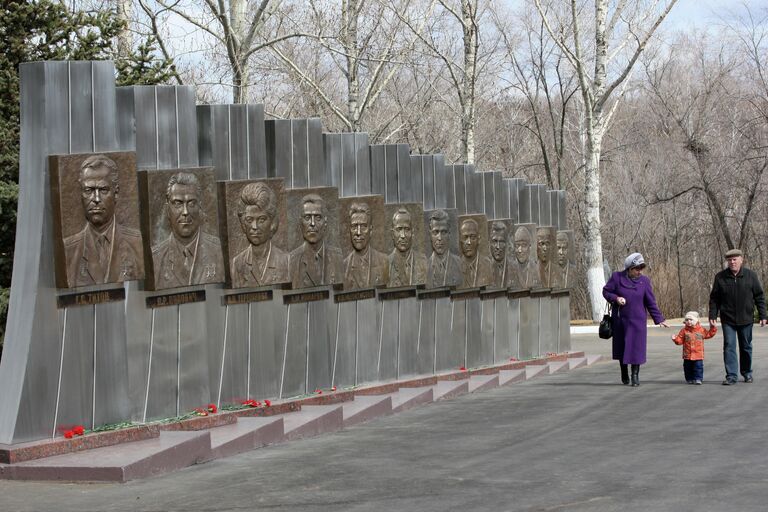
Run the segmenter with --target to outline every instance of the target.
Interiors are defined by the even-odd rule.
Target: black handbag
[[[606,311],[599,325],[598,334],[599,338],[604,339],[610,339],[612,336],[612,326],[611,307],[608,302],[606,305]]]

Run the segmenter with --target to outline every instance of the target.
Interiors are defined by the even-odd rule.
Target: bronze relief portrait
[[[340,234],[344,273],[343,285],[345,290],[351,290],[385,286],[388,282],[389,261],[386,252],[386,227],[383,196],[371,195],[343,198],[339,198]]]
[[[513,225],[512,238],[511,242],[514,253],[514,257],[511,261],[511,287],[515,289],[531,289],[539,286],[539,271],[536,259],[536,224],[525,223]]]
[[[139,178],[142,203],[142,228],[149,267],[146,289],[161,290],[187,286],[224,282],[225,271],[219,234],[218,209],[213,168],[191,168],[184,169],[140,171]]]
[[[457,214],[456,209],[437,209],[424,212],[424,224],[426,228],[429,241],[427,252],[428,258],[427,288],[451,287],[455,288],[460,286],[463,281],[461,269],[461,261],[458,255]]]
[[[576,278],[575,271],[575,252],[573,231],[569,230],[560,230],[556,232],[555,245],[555,262],[551,268],[551,287],[559,289],[571,289]]]
[[[286,240],[285,203],[284,181],[280,178],[271,179],[232,181],[219,182],[219,205],[222,212],[222,224],[221,229],[224,258],[227,265],[227,283],[230,288],[260,287],[289,283],[289,254],[284,249]]]
[[[553,261],[555,258],[555,243],[556,229],[553,227],[543,227],[539,226],[536,231],[536,252],[538,264],[540,285],[545,288],[551,288],[551,278],[553,267]]]
[[[426,284],[427,266],[427,259],[425,253],[425,239],[422,221],[423,209],[421,203],[400,203],[385,205],[385,214],[391,236],[391,247],[388,257],[388,287],[418,286]]]
[[[288,240],[287,246],[292,248],[289,258],[289,272],[293,289],[297,289],[327,285],[343,285],[343,260],[338,241],[339,233],[338,191],[333,187],[315,187],[317,188],[293,189],[287,191],[288,207],[288,222],[295,224],[287,228]]]
[[[135,280],[144,278],[144,262],[140,230],[135,157],[134,152],[109,152],[111,153],[60,155],[49,157],[50,178],[54,216],[54,247],[57,288],[70,288]]]
[[[488,222],[489,250],[490,254],[491,272],[490,281],[488,286],[498,289],[505,289],[512,287],[512,279],[514,251],[514,246],[510,239],[513,226],[511,219],[495,219]]]
[[[486,215],[474,214],[472,215],[462,215],[458,217],[458,226],[462,281],[461,288],[475,288],[488,286],[491,279],[491,264],[489,256],[489,248]]]

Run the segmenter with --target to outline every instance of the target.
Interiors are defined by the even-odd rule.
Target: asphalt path
[[[610,361],[501,388],[442,401],[325,436],[269,447],[150,479],[122,484],[73,484],[0,481],[0,511],[203,511],[277,510],[282,511],[612,511],[764,511],[768,506],[768,328],[755,329],[754,383],[723,387],[722,336],[707,341],[704,386],[688,386],[683,379],[680,349],[669,338],[677,329],[651,328],[649,339],[649,360],[640,373],[641,387],[621,386],[617,363]],[[594,335],[574,335],[573,349],[609,355],[611,346]]]

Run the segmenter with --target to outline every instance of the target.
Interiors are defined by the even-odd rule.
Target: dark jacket
[[[749,269],[743,267],[735,277],[728,268],[716,274],[710,296],[709,309],[709,317],[712,321],[718,317],[718,311],[722,322],[733,325],[748,325],[753,323],[753,312],[756,304],[760,319],[768,319],[763,289],[757,275]]]

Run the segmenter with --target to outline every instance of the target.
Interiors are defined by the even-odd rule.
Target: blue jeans
[[[699,381],[703,380],[703,360],[688,360],[683,360],[683,364],[685,379],[688,382],[699,380]]]
[[[730,380],[737,380],[739,372],[745,378],[752,376],[752,324],[737,326],[725,323],[722,323],[722,328],[724,340],[724,344],[723,348],[726,373],[726,378]],[[737,339],[738,341],[738,354],[737,351]]]

